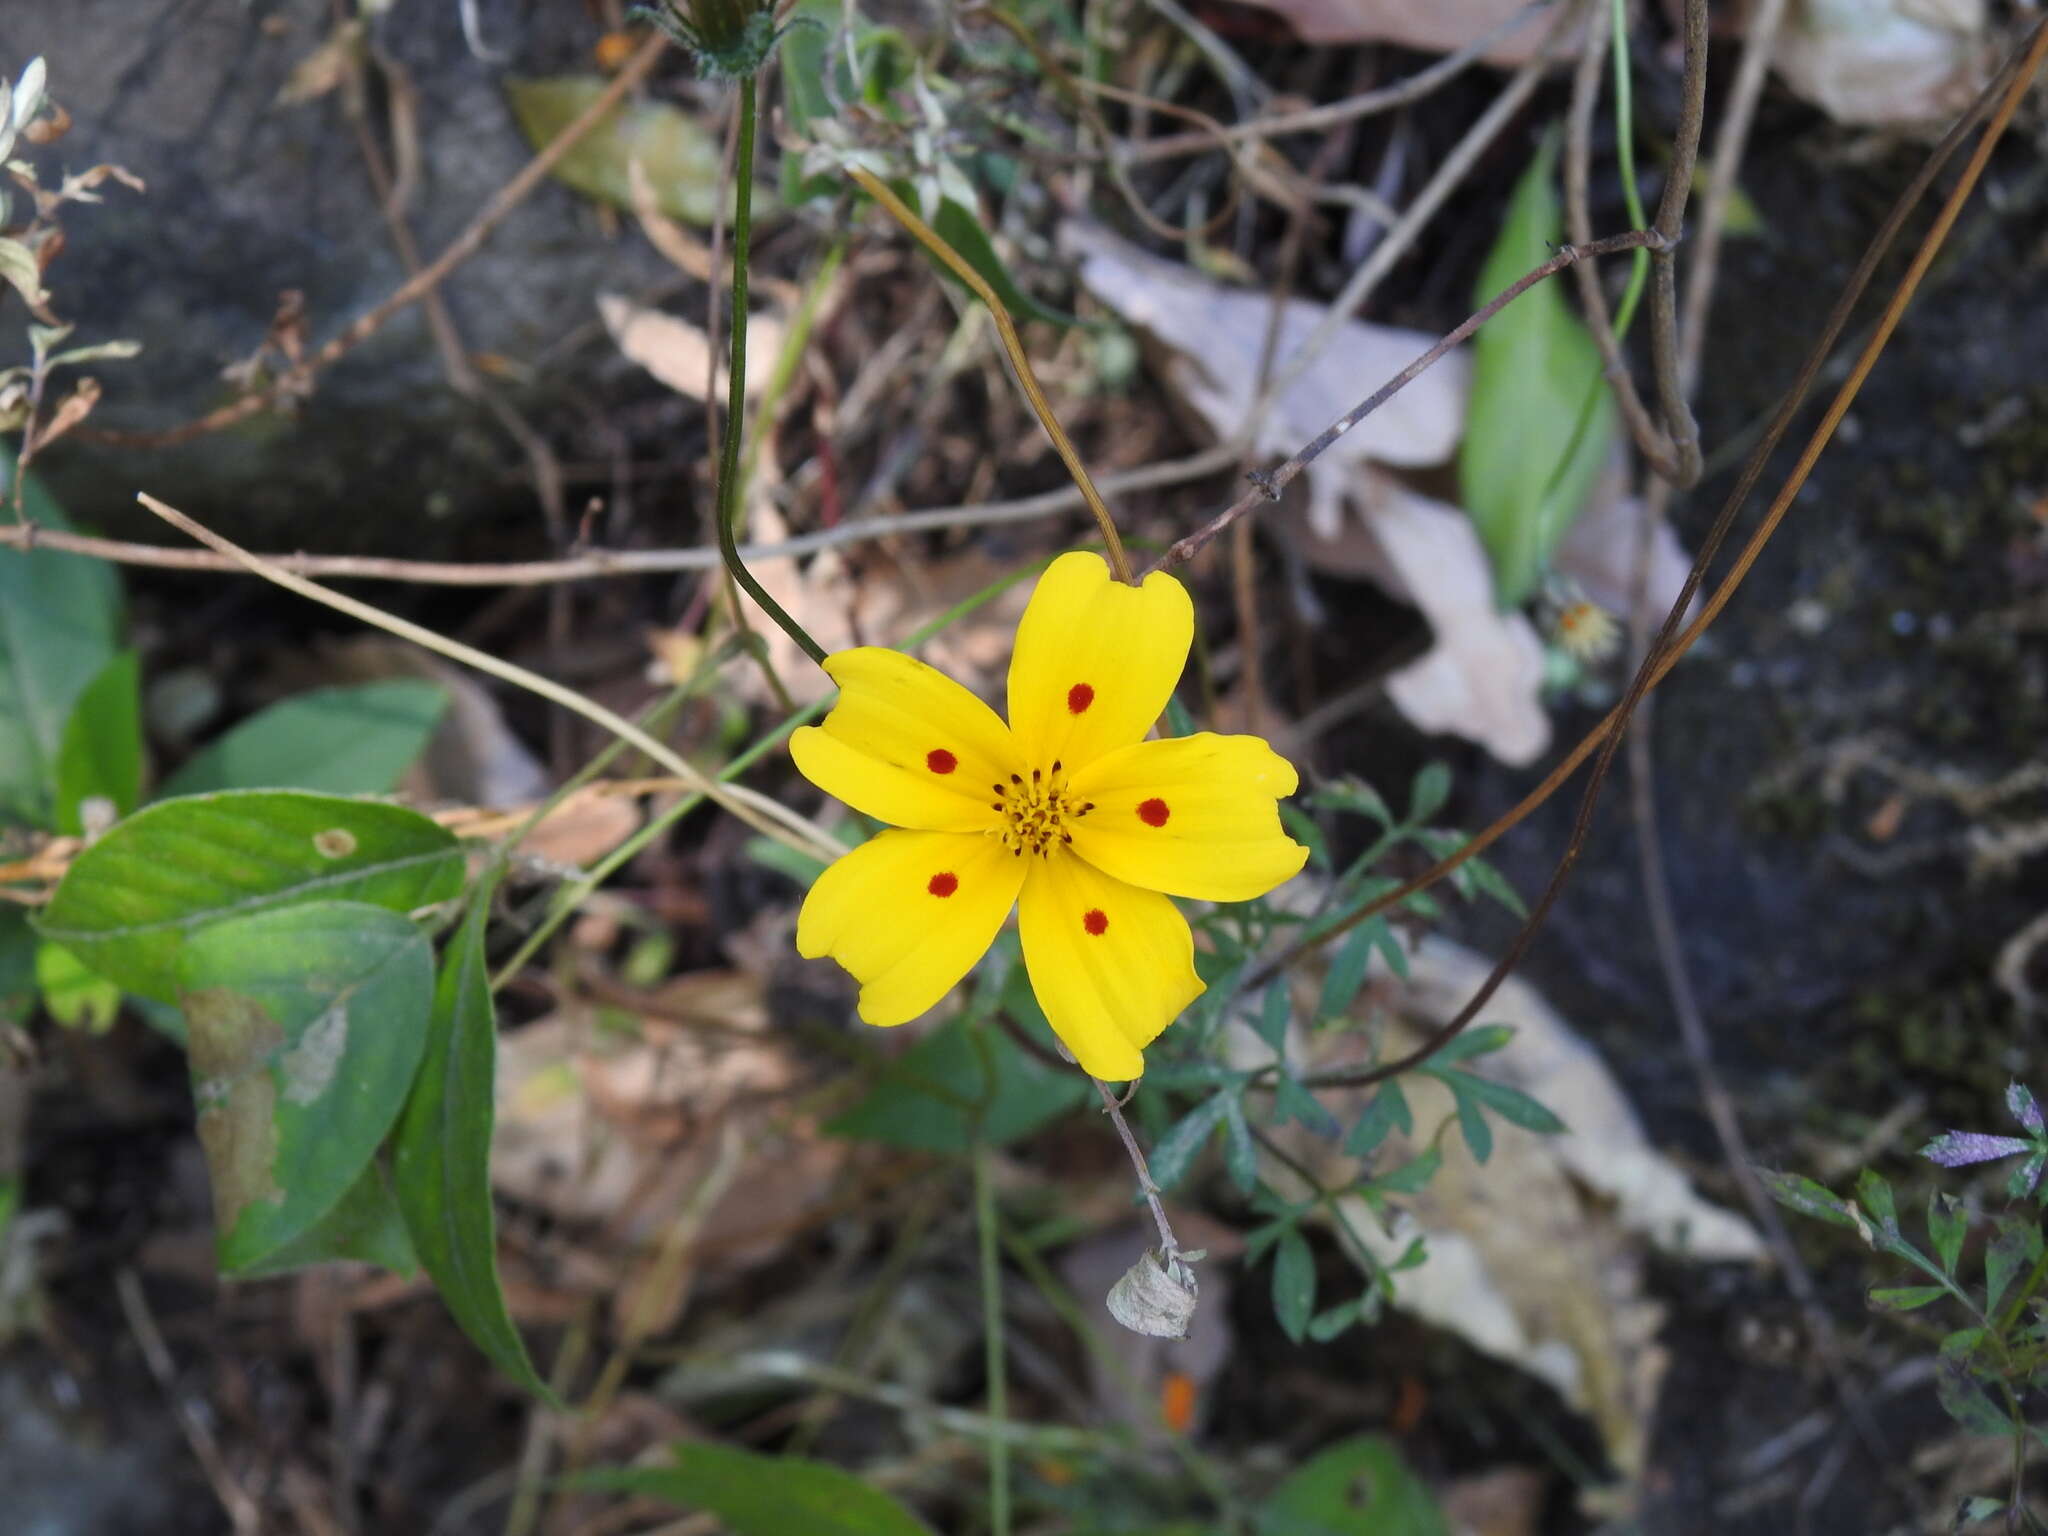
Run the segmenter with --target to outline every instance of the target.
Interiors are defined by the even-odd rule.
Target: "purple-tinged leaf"
[[[1935,1138],[1922,1148],[1922,1155],[1944,1167],[1958,1167],[1998,1159],[2029,1150],[2031,1143],[2022,1139],[1977,1132],[1952,1130]]]
[[[2027,1130],[2038,1137],[2048,1129],[2048,1121],[2044,1121],[2043,1113],[2033,1094],[2023,1085],[2013,1081],[2008,1087],[2007,1102],[2010,1112]]]
[[[2040,1182],[2044,1165],[2044,1158],[2048,1158],[2048,1154],[2037,1151],[2024,1164],[2014,1171],[2009,1180],[2008,1189],[2012,1198],[2019,1198],[2033,1193]]]

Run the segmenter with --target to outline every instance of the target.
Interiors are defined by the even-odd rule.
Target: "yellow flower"
[[[1055,1031],[1085,1071],[1103,1080],[1132,1080],[1143,1072],[1142,1050],[1205,988],[1194,971],[1191,929],[1168,897],[1241,901],[1269,892],[1301,869],[1308,851],[1284,835],[1275,802],[1296,788],[1296,772],[1259,737],[1209,734],[1145,741],[1180,677],[1193,635],[1192,603],[1178,580],[1156,572],[1137,588],[1114,580],[1099,555],[1062,555],[1042,576],[1019,627],[1008,680],[1009,726],[967,689],[925,664],[893,650],[865,647],[835,653],[824,665],[842,692],[823,722],[792,735],[795,765],[811,782],[892,828],[832,864],[814,884],[800,912],[796,947],[805,958],[833,957],[861,982],[859,1013],[870,1025],[901,1025],[934,1007],[989,947],[1014,904],[1031,985]]]

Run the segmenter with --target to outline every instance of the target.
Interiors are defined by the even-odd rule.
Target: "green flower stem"
[[[972,1157],[985,1342],[986,1413],[991,1429],[988,1439],[988,1471],[991,1536],[1011,1536],[1011,1519],[1008,1439],[1003,1430],[1007,1422],[1007,1394],[1005,1348],[997,1222],[992,1177],[993,1154],[986,1140],[976,1139]]]
[[[739,463],[745,415],[745,373],[748,324],[752,189],[757,119],[757,80],[751,73],[740,80],[739,136],[734,174],[733,272],[729,327],[728,398],[717,486],[717,531],[721,556],[731,577],[755,602],[813,661],[823,666],[827,652],[759,584],[739,557],[736,534],[741,482]]]

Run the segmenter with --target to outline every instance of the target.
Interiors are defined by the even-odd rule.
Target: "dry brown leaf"
[[[1527,8],[1527,0],[1251,0],[1284,16],[1301,38],[1314,43],[1384,42],[1425,51],[1448,52],[1465,46]],[[1536,57],[1552,27],[1553,18],[1539,14],[1481,55],[1488,63],[1515,66]],[[1550,56],[1561,57],[1576,51],[1568,40],[1549,46]],[[1576,28],[1566,28],[1565,39],[1577,36]]]
[[[1081,258],[1080,278],[1094,296],[1168,349],[1164,379],[1224,439],[1241,429],[1253,403],[1272,302],[1270,294],[1220,284],[1186,266],[1159,260],[1099,229],[1070,222],[1061,229],[1062,249]],[[1311,525],[1326,537],[1338,532],[1353,472],[1361,463],[1418,466],[1442,463],[1454,452],[1463,430],[1471,364],[1463,352],[1454,350],[1331,446],[1305,472]],[[1258,454],[1290,455],[1326,428],[1340,412],[1376,389],[1436,342],[1423,332],[1350,320],[1303,374],[1279,393],[1252,446]],[[1284,304],[1275,355],[1277,367],[1324,321],[1327,308],[1302,299]]]
[[[1527,983],[1510,978],[1483,1016],[1517,1031],[1508,1047],[1472,1062],[1472,1069],[1535,1097],[1567,1124],[1566,1133],[1546,1137],[1494,1120],[1496,1147],[1488,1164],[1477,1164],[1456,1129],[1437,1135],[1455,1112],[1449,1092],[1431,1078],[1402,1080],[1416,1122],[1413,1137],[1393,1136],[1375,1157],[1376,1166],[1392,1168],[1434,1142],[1444,1154],[1438,1175],[1384,1229],[1361,1199],[1345,1197],[1344,1216],[1381,1263],[1393,1263],[1418,1235],[1427,1241],[1428,1259],[1395,1279],[1395,1304],[1548,1382],[1596,1424],[1616,1468],[1632,1481],[1641,1471],[1666,1357],[1656,1341],[1664,1310],[1644,1289],[1645,1245],[1701,1261],[1755,1261],[1763,1244],[1746,1221],[1701,1199],[1680,1170],[1655,1149],[1601,1057]],[[1404,1052],[1456,1013],[1491,968],[1485,958],[1434,935],[1412,946],[1409,983],[1385,996],[1394,1014],[1378,1044],[1381,1054]],[[1279,1134],[1329,1188],[1353,1184],[1365,1170],[1329,1145],[1293,1127]],[[1326,1033],[1289,1045],[1303,1069],[1365,1059],[1365,1037],[1354,1031]],[[1232,1046],[1247,1066],[1270,1059],[1270,1052],[1240,1025]],[[1270,1158],[1261,1171],[1285,1196],[1301,1188],[1284,1164]],[[1340,1119],[1355,1118],[1372,1090],[1359,1090],[1346,1102],[1327,1100]]]
[[[313,101],[332,92],[345,81],[356,66],[364,44],[365,24],[361,19],[351,19],[338,26],[315,49],[296,64],[273,100],[273,107],[290,107]]]
[[[596,301],[604,325],[621,352],[667,386],[694,399],[703,400],[712,359],[709,341],[701,328],[685,320],[618,295],[601,293]],[[782,322],[771,315],[755,314],[749,324],[749,354],[773,359],[781,350],[784,333]],[[748,369],[745,394],[753,400],[766,388],[770,370],[764,367]],[[728,373],[721,361],[714,387],[722,397],[727,387]]]
[[[1794,91],[1842,122],[1873,125],[1944,124],[1972,99],[1985,82],[1992,61],[1984,0],[1797,0],[1772,57],[1777,71]]]

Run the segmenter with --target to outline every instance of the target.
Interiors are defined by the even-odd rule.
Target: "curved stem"
[[[756,78],[750,74],[740,81],[739,137],[734,176],[732,299],[729,325],[728,398],[718,475],[716,526],[721,557],[733,579],[776,624],[815,662],[823,667],[827,652],[761,586],[739,557],[736,535],[740,482],[738,469],[744,420],[745,368],[748,321],[752,185],[757,116]]]

